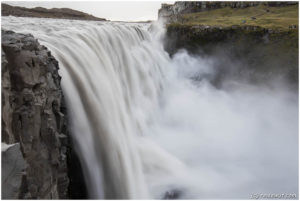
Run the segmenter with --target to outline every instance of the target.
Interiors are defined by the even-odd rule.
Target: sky
[[[138,21],[155,20],[157,19],[157,15],[162,3],[174,3],[174,1],[5,1],[2,3],[6,3],[11,5],[32,8],[38,6],[48,8],[69,8],[77,10],[91,14],[97,17],[104,18],[108,20],[117,21]]]

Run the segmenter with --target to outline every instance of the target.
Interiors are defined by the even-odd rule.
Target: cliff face
[[[276,78],[283,80],[293,88],[298,88],[298,31],[291,31],[281,32],[259,27],[244,27],[236,26],[224,28],[220,27],[200,26],[175,26],[169,25],[167,31],[167,36],[165,42],[165,49],[172,55],[181,49],[185,49],[191,54],[214,59],[215,69],[219,69],[214,82],[218,85],[222,79],[228,77],[246,80],[257,83],[261,82],[265,83]]]
[[[191,54],[212,59],[214,61],[214,68],[218,69],[216,77],[211,81],[219,86],[225,78],[245,80],[257,83],[258,82],[264,83],[276,79],[282,80],[294,88],[298,88],[298,2],[177,2],[173,5],[163,5],[159,13],[163,16],[167,16],[166,24],[167,32],[164,45],[166,50],[172,55],[181,49],[185,49]],[[168,15],[161,14],[168,10]]]
[[[14,155],[2,151],[2,170],[4,166],[7,171],[2,172],[2,199],[58,199],[67,198],[69,182],[67,168],[67,152],[69,141],[67,133],[65,110],[63,103],[63,96],[60,84],[61,79],[58,73],[58,63],[47,49],[39,44],[31,35],[18,34],[11,31],[2,31],[2,138],[2,142],[9,144],[17,143],[14,151],[10,148],[5,151],[13,151]],[[16,169],[24,168],[16,174],[23,174],[19,177],[11,178],[9,169]],[[4,161],[14,161],[14,163],[9,163]],[[20,151],[22,154],[15,157]],[[22,181],[15,181],[19,178]]]
[[[8,16],[10,15],[18,17],[29,17],[50,18],[64,19],[83,20],[101,21],[105,21],[105,19],[103,18],[99,18],[92,15],[87,14],[83,12],[78,11],[67,8],[56,8],[48,9],[40,7],[32,8],[27,8],[15,6],[12,6],[2,3],[2,16]]]

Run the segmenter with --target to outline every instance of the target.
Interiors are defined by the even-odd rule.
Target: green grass
[[[180,16],[181,20],[179,20],[179,24],[190,25],[200,25],[217,26],[226,27],[234,25],[247,26],[259,26],[265,28],[278,29],[285,30],[289,29],[289,25],[297,25],[298,29],[298,5],[294,5],[282,7],[268,7],[264,5],[260,5],[260,6],[244,8],[244,9],[239,8],[237,9],[228,7],[224,8],[217,9],[209,11],[200,12],[196,13],[184,14]],[[255,17],[257,19],[251,19],[251,17]],[[269,12],[266,11],[269,10]]]

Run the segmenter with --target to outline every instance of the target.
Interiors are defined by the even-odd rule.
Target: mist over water
[[[84,168],[84,174],[90,198],[149,198],[163,199],[166,195],[178,195],[180,199],[250,199],[252,194],[268,193],[298,193],[298,94],[276,79],[269,85],[260,85],[227,77],[220,88],[211,83],[218,71],[214,64],[219,60],[215,57],[191,56],[185,50],[178,51],[172,58],[163,50],[162,42],[164,31],[160,25],[116,23],[85,22],[80,21],[2,17],[2,28],[24,33],[30,33],[39,39],[41,43],[48,47],[59,62],[63,88],[66,99],[75,146]],[[232,67],[230,62],[223,65]]]
[[[176,54],[171,62],[174,72],[167,77],[169,89],[165,94],[163,106],[159,113],[158,125],[152,127],[149,134],[153,140],[166,150],[185,164],[187,173],[172,184],[183,190],[185,198],[218,199],[250,199],[251,194],[258,193],[273,193],[286,192],[290,193],[297,192],[298,186],[298,156],[297,152],[298,148],[298,98],[296,93],[275,82],[274,87],[258,86],[242,83],[236,83],[230,80],[224,82],[224,86],[231,86],[219,89],[210,84],[209,80],[215,72],[211,60],[204,60],[200,57],[192,57],[184,51]],[[202,77],[201,81],[196,81],[189,79],[195,75]]]

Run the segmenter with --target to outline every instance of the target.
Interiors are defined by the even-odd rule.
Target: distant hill
[[[28,8],[16,6],[12,6],[7,4],[2,3],[2,9],[1,7],[2,15],[3,16],[10,16],[8,15],[19,17],[29,17],[48,18],[67,19],[80,20],[101,21],[105,21],[107,20],[103,18],[99,18],[92,15],[86,14],[86,13],[71,9],[67,8],[56,8],[48,9],[40,7],[32,8]]]

